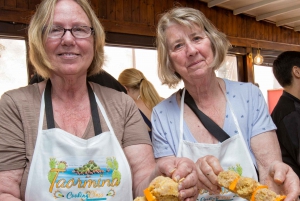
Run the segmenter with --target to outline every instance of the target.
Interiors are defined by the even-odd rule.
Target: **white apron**
[[[229,168],[239,169],[242,168],[242,176],[250,177],[257,181],[257,174],[251,158],[250,154],[247,149],[246,144],[241,133],[238,123],[228,100],[227,101],[230,107],[231,112],[233,116],[239,134],[233,136],[221,143],[217,144],[194,143],[183,140],[183,116],[184,104],[185,88],[181,96],[180,126],[180,135],[179,146],[177,156],[180,157],[185,157],[189,158],[195,162],[197,161],[197,159],[207,155],[212,155],[218,158],[223,169],[226,170]],[[222,192],[218,195],[210,195],[206,190],[202,189],[200,190],[199,195],[197,201],[238,201],[245,200],[230,192],[226,189],[222,187]]]
[[[42,130],[43,121],[45,110],[44,92],[42,97],[38,133],[37,139],[28,178],[25,196],[25,201],[64,201],[69,200],[76,201],[125,200],[133,200],[131,172],[129,165],[122,149],[116,137],[103,107],[95,94],[91,92],[95,98],[100,110],[110,131],[99,134],[94,137],[87,140],[77,137],[63,130],[56,128],[46,130]]]

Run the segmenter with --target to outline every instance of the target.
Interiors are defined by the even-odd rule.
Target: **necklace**
[[[139,94],[136,100],[137,100],[141,97],[140,96]]]

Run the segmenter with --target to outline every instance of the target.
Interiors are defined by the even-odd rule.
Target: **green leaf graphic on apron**
[[[52,183],[55,177],[56,176],[58,171],[62,170],[66,170],[67,166],[67,163],[64,161],[57,162],[56,158],[50,158],[49,164],[50,170],[48,173],[48,180],[51,184]]]
[[[236,164],[236,167],[232,166],[227,169],[230,170],[237,172],[241,177],[242,175],[243,170],[242,167],[239,165],[241,164]]]
[[[107,166],[111,169],[113,170],[112,175],[112,180],[117,179],[117,184],[116,182],[117,186],[120,182],[121,178],[121,174],[118,169],[118,163],[116,159],[114,158],[116,157],[107,157],[106,160]]]

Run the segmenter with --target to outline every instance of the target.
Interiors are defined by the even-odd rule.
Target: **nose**
[[[197,52],[197,50],[195,46],[192,42],[187,42],[186,45],[186,52],[187,56],[194,56]]]
[[[69,33],[72,34],[73,37],[72,29],[64,29],[64,32],[62,36],[63,37],[66,33],[67,31],[71,32]]]
[[[75,38],[72,33],[70,29],[65,29],[65,31],[62,37],[61,36],[61,41],[62,45],[74,45],[75,41]]]

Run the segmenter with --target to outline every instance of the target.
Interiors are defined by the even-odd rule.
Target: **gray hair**
[[[158,23],[157,30],[157,36],[156,41],[158,57],[158,75],[162,83],[162,84],[166,84],[171,88],[176,87],[179,82],[181,81],[181,77],[175,74],[174,73],[171,65],[169,56],[168,51],[167,41],[165,32],[168,27],[173,23],[189,27],[197,26],[203,30],[211,42],[212,50],[214,57],[211,67],[216,70],[220,67],[226,56],[228,50],[231,45],[227,38],[225,34],[217,30],[217,28],[207,19],[203,13],[198,10],[193,8],[183,7],[174,8],[163,14]]]

